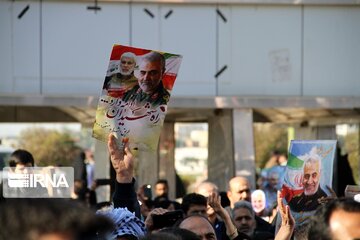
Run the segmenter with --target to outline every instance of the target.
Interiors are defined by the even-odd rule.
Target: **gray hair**
[[[243,200],[239,201],[234,204],[234,207],[231,212],[232,217],[234,220],[234,214],[237,209],[245,208],[245,209],[249,210],[249,211],[253,218],[255,218],[255,213],[250,202]]]
[[[120,60],[125,57],[133,59],[136,64],[136,55],[134,53],[130,52],[126,52],[122,54],[120,58]]]
[[[305,166],[307,166],[317,164],[319,165],[319,171],[321,168],[321,157],[319,155],[315,154],[310,154],[312,155],[309,155],[307,159],[304,162],[303,168],[305,168]]]
[[[318,153],[318,151],[316,147],[313,147],[308,154],[305,155],[298,158],[305,160],[304,161],[304,166],[307,165],[318,163],[319,163],[319,166],[321,166],[321,157]]]
[[[142,61],[155,62],[160,62],[163,73],[165,72],[165,57],[161,54],[157,52],[153,51],[143,55],[142,57]]]
[[[211,187],[217,194],[219,192],[218,189],[217,185],[214,183],[210,181],[206,180],[202,182],[195,188],[195,192],[198,192],[201,187],[207,186]]]

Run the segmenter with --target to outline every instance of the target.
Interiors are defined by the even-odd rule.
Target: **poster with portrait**
[[[125,139],[130,142],[130,147],[139,151],[156,151],[161,130],[167,110],[167,106],[170,96],[182,59],[181,55],[119,45],[114,45],[112,50],[109,64],[99,100],[97,109],[95,122],[93,128],[93,137],[102,141],[107,141],[109,133],[114,133],[120,143]]]
[[[316,210],[326,198],[331,195],[329,188],[332,188],[333,165],[336,148],[336,140],[292,140],[289,147],[288,160],[285,172],[284,180],[282,188],[282,195],[285,201],[289,206],[296,223],[295,232],[295,239],[303,239],[301,234],[306,233],[306,224],[311,216],[315,213]]]

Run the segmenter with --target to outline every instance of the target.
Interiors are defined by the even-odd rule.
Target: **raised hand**
[[[226,233],[231,240],[237,237],[238,236],[238,232],[234,224],[233,223],[229,214],[221,205],[221,197],[216,193],[214,192],[210,194],[208,198],[208,204],[214,209],[215,213],[219,215],[221,217],[225,224],[226,229]]]
[[[278,190],[277,195],[278,211],[279,211],[281,218],[281,225],[279,230],[275,237],[275,240],[290,240],[295,227],[295,221],[292,215],[291,214],[290,209],[288,205],[284,205],[280,190],[279,192]]]
[[[219,195],[216,193],[214,192],[210,194],[208,198],[208,203],[214,210],[218,215],[223,218],[223,211],[227,212],[226,211],[221,205],[221,199]]]
[[[129,144],[126,138],[123,139],[122,143],[124,146],[123,150],[118,147],[117,140],[113,134],[109,134],[108,141],[108,149],[110,156],[112,165],[116,173],[116,178],[117,182],[122,183],[130,183],[132,182],[134,167],[134,159],[135,159],[129,148]]]

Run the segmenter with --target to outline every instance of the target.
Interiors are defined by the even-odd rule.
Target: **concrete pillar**
[[[335,140],[337,139],[336,134],[336,126],[308,126],[306,127],[299,127],[295,128],[295,139],[298,140]]]
[[[335,140],[337,139],[336,132],[336,126],[317,126],[319,127],[315,127],[316,135],[316,139],[323,140]]]
[[[136,161],[137,161],[136,166],[136,172],[137,186],[141,186],[145,184],[150,184],[152,185],[158,178],[158,153],[156,152],[145,152],[139,151],[139,154]]]
[[[111,165],[107,148],[107,144],[103,142],[94,139],[95,143],[94,155],[95,163],[95,179],[109,179],[110,177],[110,169]],[[98,202],[108,201],[112,200],[110,198],[110,187],[111,186],[108,185],[104,186],[100,186],[96,189],[97,199]]]
[[[312,140],[316,139],[316,132],[314,128],[308,127],[296,127],[295,130],[294,139],[289,139],[292,140]]]
[[[158,179],[167,179],[169,186],[169,199],[175,199],[176,188],[175,169],[175,149],[174,126],[174,122],[165,122],[160,136],[159,151],[159,164]],[[154,184],[157,179],[152,182]]]
[[[208,121],[209,127],[209,138],[208,173],[208,180],[209,180],[217,184],[220,190],[226,190],[229,179],[234,176],[234,156],[232,122],[232,114],[231,110],[215,110],[214,116],[210,117]]]
[[[232,126],[233,128],[234,150],[235,176],[243,176],[248,178],[251,184],[252,188],[255,188],[255,149],[254,144],[253,121],[253,113],[252,109],[233,109],[233,122]]]

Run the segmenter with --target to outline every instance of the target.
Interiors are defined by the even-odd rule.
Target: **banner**
[[[330,196],[330,192],[328,188],[332,188],[333,164],[336,148],[336,140],[302,140],[292,140],[290,145],[287,164],[285,172],[284,181],[282,188],[282,195],[289,206],[296,223],[295,232],[295,239],[305,239],[302,235],[307,234],[307,224],[309,217],[313,215],[322,202],[326,197]],[[279,219],[278,217],[277,226],[279,225]]]
[[[182,58],[180,55],[118,45],[114,45],[111,55],[109,64],[98,105],[93,131],[93,137],[102,141],[107,141],[109,133],[114,133],[120,143],[129,140],[132,151],[156,151],[161,130],[167,110],[167,106],[170,96],[180,65]]]

